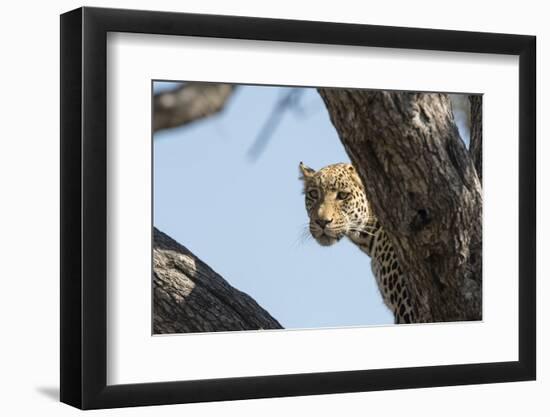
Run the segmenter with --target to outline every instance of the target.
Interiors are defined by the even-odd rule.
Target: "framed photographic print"
[[[83,8],[61,15],[61,401],[85,409],[533,380],[536,374],[535,259],[535,38],[530,36],[145,11]]]

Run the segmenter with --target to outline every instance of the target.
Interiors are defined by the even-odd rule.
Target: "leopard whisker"
[[[302,245],[313,239],[313,238],[309,230],[309,222],[301,227],[302,230],[299,233],[297,237],[294,241],[292,245],[292,247],[296,247],[300,245]]]

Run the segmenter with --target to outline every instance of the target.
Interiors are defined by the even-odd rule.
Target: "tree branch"
[[[299,88],[291,88],[275,105],[271,113],[258,134],[254,143],[247,152],[250,159],[257,160],[261,154],[262,154],[273,134],[281,122],[285,113],[289,110],[298,108],[298,101],[304,90]]]
[[[470,132],[470,144],[469,151],[478,175],[480,182],[482,181],[482,95],[469,95],[470,105],[470,117],[471,123]]]
[[[159,93],[154,96],[153,103],[154,108],[153,123],[153,129],[155,132],[163,129],[171,128],[187,124],[222,111],[235,89],[235,86],[230,84],[217,84],[211,83],[189,82],[173,90]]]
[[[153,266],[153,334],[247,330],[270,329],[282,329],[281,324],[248,295],[236,289],[186,248],[155,228],[154,233]]]
[[[332,121],[347,152],[361,177],[374,211],[390,238],[409,280],[412,299],[424,321],[477,320],[481,318],[481,212],[482,204],[480,183],[471,159],[453,121],[450,100],[446,94],[435,94],[333,89],[319,89]]]

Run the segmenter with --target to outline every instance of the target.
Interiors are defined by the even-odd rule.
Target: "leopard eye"
[[[343,200],[347,199],[350,195],[350,193],[349,192],[340,191],[337,195],[337,199],[342,200]]]
[[[318,192],[319,191],[314,189],[309,191],[308,190],[307,196],[312,199],[317,199],[319,194]]]

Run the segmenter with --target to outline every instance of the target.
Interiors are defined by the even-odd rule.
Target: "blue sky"
[[[248,152],[276,103],[289,89],[284,87],[254,86],[239,86],[225,110],[220,114],[186,126],[156,133],[154,144],[154,225],[183,244],[220,274],[232,285],[250,295],[287,328],[310,328],[393,324],[392,316],[383,303],[370,269],[370,259],[346,239],[330,247],[322,247],[313,240],[302,238],[308,222],[298,172],[300,160],[316,169],[332,163],[349,161],[332,125],[322,101],[314,89],[305,89],[300,98],[301,112],[287,112],[273,133],[264,152],[255,160],[250,159]],[[156,82],[154,90],[170,87],[174,84]]]

